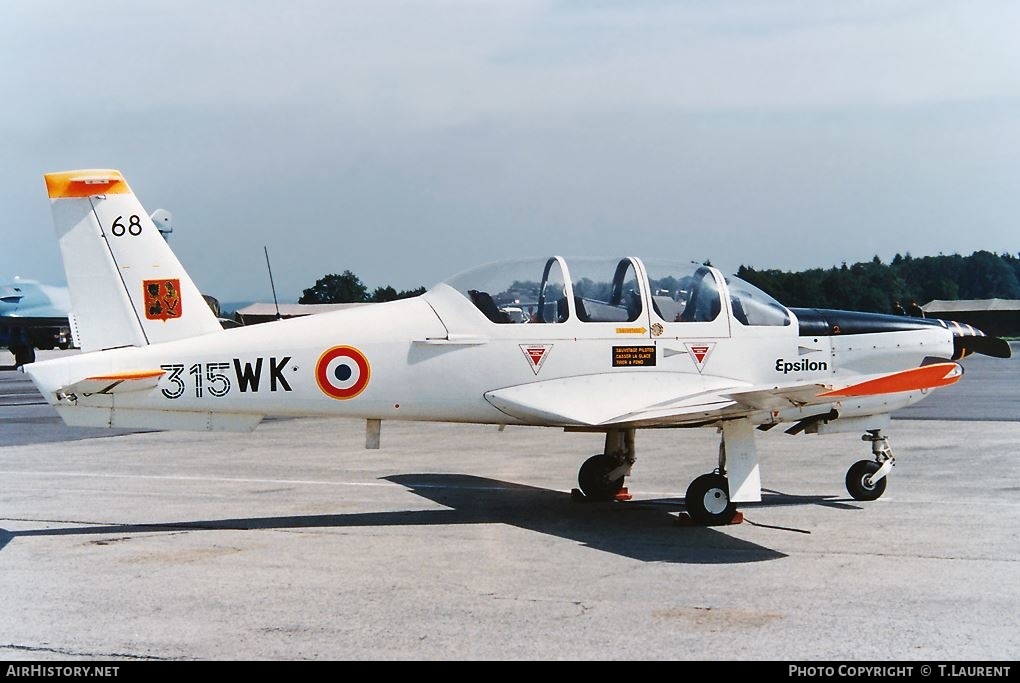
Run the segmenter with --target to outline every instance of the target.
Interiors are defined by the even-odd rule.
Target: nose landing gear
[[[873,501],[882,496],[886,489],[888,475],[895,463],[887,438],[881,435],[881,429],[870,430],[861,437],[863,441],[871,442],[875,460],[862,460],[855,463],[848,470],[845,482],[848,493],[856,500],[865,501]]]

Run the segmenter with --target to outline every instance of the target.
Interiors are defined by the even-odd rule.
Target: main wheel
[[[871,460],[862,460],[853,464],[848,470],[845,482],[847,490],[854,500],[865,501],[875,500],[882,496],[886,489],[887,481],[885,477],[876,482],[870,482],[870,478],[882,467],[878,462]]]
[[[728,483],[727,478],[715,472],[697,477],[690,485],[687,490],[685,499],[686,509],[692,520],[700,524],[709,525],[724,525],[729,523],[733,518],[736,512],[735,505],[729,500]]]
[[[623,488],[624,476],[612,480],[608,478],[609,473],[617,467],[617,461],[604,454],[597,454],[587,459],[579,469],[578,482],[580,488],[587,498],[595,500],[606,501],[613,500],[614,496]]]

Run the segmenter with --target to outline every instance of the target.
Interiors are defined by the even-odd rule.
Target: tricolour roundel
[[[355,397],[364,391],[370,380],[370,365],[364,354],[354,347],[348,346],[336,346],[323,353],[318,360],[316,366],[316,378],[319,388],[327,395],[338,400],[347,400]]]

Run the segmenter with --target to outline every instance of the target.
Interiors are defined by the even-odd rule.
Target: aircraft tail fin
[[[85,351],[127,346],[141,346],[221,331],[221,327],[196,287],[118,170],[101,169],[72,171],[46,174],[45,178],[71,298],[80,348]]]

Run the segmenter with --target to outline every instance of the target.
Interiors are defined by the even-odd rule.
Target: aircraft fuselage
[[[422,297],[225,331],[178,341],[75,355],[27,366],[66,420],[75,424],[148,425],[156,411],[200,416],[209,413],[296,416],[347,416],[363,418],[598,427],[599,422],[580,415],[548,419],[505,412],[485,397],[493,390],[579,378],[581,388],[587,376],[592,391],[584,398],[599,402],[599,393],[625,379],[639,383],[656,379],[655,391],[690,394],[694,386],[706,392],[724,386],[782,385],[809,380],[831,385],[834,378],[888,372],[921,365],[927,357],[950,358],[953,350],[952,333],[933,324],[892,332],[801,336],[799,325],[750,330],[727,324],[727,336],[652,336],[647,326],[610,324],[593,331],[588,323],[569,320],[559,325],[494,325],[480,316],[472,330],[463,325],[452,335],[443,320],[456,321],[472,315],[471,305],[442,285]],[[737,405],[730,415],[753,415],[758,422],[788,421],[830,412],[837,403],[842,415],[873,412],[877,400],[884,412],[920,400],[921,391],[801,407],[789,404],[758,411]],[[53,392],[80,379],[105,373],[162,369],[163,373],[154,391],[56,397]],[[708,409],[672,421],[679,426],[713,417]]]

